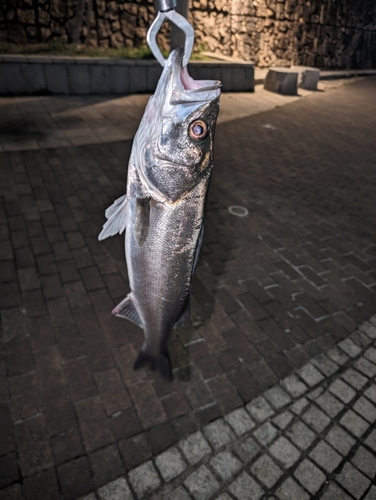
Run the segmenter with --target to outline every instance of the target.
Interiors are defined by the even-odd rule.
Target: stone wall
[[[376,67],[376,0],[191,0],[190,19],[195,28],[197,46],[204,47],[208,50],[252,61],[258,66],[301,64],[327,68],[367,68]],[[19,44],[45,42],[54,39],[73,40],[78,27],[77,39],[92,46],[115,47],[121,46],[136,47],[145,43],[146,32],[155,15],[152,0],[115,1],[97,0],[2,0],[0,14],[0,40]],[[168,47],[169,30],[165,25],[159,39],[161,46]],[[79,5],[85,7],[81,15]],[[92,9],[87,7],[92,2]]]

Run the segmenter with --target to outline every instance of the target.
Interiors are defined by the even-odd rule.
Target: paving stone
[[[0,491],[0,500],[23,500],[24,498],[23,494],[22,493],[21,487],[18,483]]]
[[[303,423],[299,421],[295,422],[286,432],[286,436],[296,445],[301,449],[304,450],[308,448],[316,437],[314,433]]]
[[[289,476],[280,487],[276,491],[277,498],[281,500],[309,500],[309,495]]]
[[[358,356],[361,352],[361,349],[349,339],[346,339],[338,343],[338,347],[342,349],[349,357],[354,358]]]
[[[359,330],[366,334],[371,339],[375,340],[376,338],[376,326],[369,322],[364,322],[359,328]]]
[[[325,438],[327,442],[331,444],[336,450],[344,456],[347,456],[350,450],[355,443],[355,439],[338,425],[334,425],[327,434]]]
[[[159,471],[164,481],[169,482],[170,481],[179,475],[185,470],[187,466],[179,450],[175,448],[171,448],[157,456],[155,460],[155,464]]]
[[[372,384],[364,393],[365,396],[374,403],[376,404],[376,385],[374,384]]]
[[[295,417],[289,411],[285,411],[273,419],[273,423],[279,427],[281,430],[285,429],[292,420]]]
[[[375,452],[376,452],[376,430],[373,430],[369,436],[368,436],[364,442]]]
[[[344,414],[340,421],[341,425],[342,425],[354,435],[357,437],[361,437],[364,433],[369,427],[369,423],[355,413],[351,410],[350,410]]]
[[[364,498],[364,500],[376,500],[376,486],[372,486],[368,493],[367,494]]]
[[[309,456],[328,473],[333,472],[341,462],[342,458],[335,450],[324,441],[320,441],[314,449],[310,452]]]
[[[185,489],[181,486],[180,486],[174,490],[169,494],[163,496],[163,500],[190,500],[191,498],[190,496]]]
[[[344,380],[350,385],[356,389],[361,389],[367,382],[367,378],[365,377],[355,370],[351,368],[350,368],[344,372],[341,377]]]
[[[299,399],[290,407],[291,411],[292,411],[297,415],[301,414],[304,409],[310,404],[308,400],[304,397],[300,399]]]
[[[305,412],[302,418],[310,427],[318,433],[320,433],[330,424],[330,419],[320,410],[312,406]]]
[[[372,347],[365,352],[365,357],[369,359],[371,362],[376,363],[376,349]]]
[[[252,401],[248,404],[246,406],[247,411],[250,413],[251,417],[258,422],[262,422],[273,415],[274,411],[266,400],[261,396]]]
[[[184,484],[191,494],[195,500],[208,500],[219,490],[220,486],[218,482],[213,475],[207,468],[204,464],[185,479]]]
[[[318,387],[309,393],[307,394],[307,398],[311,401],[313,401],[317,399],[324,391],[324,388],[320,386],[321,387]]]
[[[338,365],[327,357],[327,356],[323,354],[319,354],[312,358],[311,363],[323,373],[326,377],[330,377],[332,375],[339,369]]]
[[[362,446],[360,446],[351,460],[352,464],[356,466],[361,472],[367,476],[372,480],[375,475],[375,465],[376,459],[374,455],[373,455],[367,450]]]
[[[304,394],[307,390],[308,389],[306,385],[302,382],[300,381],[296,375],[290,375],[281,381],[281,385],[293,398],[297,398]]]
[[[57,473],[59,480],[61,491],[64,498],[75,499],[88,493],[94,489],[93,481],[91,477],[88,458],[84,456],[61,465],[57,469]]]
[[[252,474],[256,476],[267,488],[271,489],[274,485],[283,474],[283,471],[273,461],[268,455],[263,455],[252,465],[251,470]]]
[[[180,441],[179,445],[190,465],[194,465],[211,452],[211,448],[201,432],[200,431],[195,433]]]
[[[215,498],[215,500],[232,500],[232,498],[226,493],[222,493],[222,494]]]
[[[299,375],[308,386],[312,387],[316,385],[321,382],[324,378],[324,376],[310,363],[308,363],[305,365],[297,372]]]
[[[114,444],[101,449],[89,455],[94,484],[97,488],[106,484],[123,474],[125,474],[117,446]]]
[[[279,434],[278,429],[269,422],[266,422],[253,433],[253,435],[257,440],[258,442],[264,446],[266,446]]]
[[[245,463],[251,461],[259,452],[261,448],[251,436],[244,441],[234,443],[232,447],[237,456]]]
[[[373,378],[376,374],[376,365],[372,363],[364,357],[363,357],[359,359],[354,363],[354,367],[359,371],[368,377]]]
[[[356,393],[350,386],[341,380],[337,379],[330,385],[329,390],[330,392],[339,398],[339,399],[345,403],[349,403],[354,397]]]
[[[270,389],[266,390],[263,395],[268,401],[277,411],[286,405],[291,402],[291,398],[278,384]]]
[[[344,404],[340,402],[340,401],[327,391],[319,397],[317,398],[316,402],[327,415],[333,418],[344,408]]]
[[[329,358],[337,364],[341,366],[345,364],[349,359],[349,357],[340,349],[336,346],[334,346],[326,353]]]
[[[229,481],[237,472],[241,470],[242,464],[237,458],[228,451],[225,451],[213,456],[210,460],[210,465],[217,475],[221,477],[222,481]]]
[[[343,489],[339,488],[335,483],[330,483],[327,489],[321,498],[321,500],[351,500],[349,496],[345,493]]]
[[[285,437],[282,436],[277,439],[269,449],[270,453],[280,462],[282,463],[284,467],[288,468],[292,466],[296,462],[300,456],[300,454],[296,447],[289,442]]]
[[[113,481],[100,488],[97,492],[100,500],[133,500],[134,498],[129,486],[125,478],[121,477]]]
[[[78,500],[97,500],[97,497],[95,493],[90,493],[90,494],[83,496],[85,497],[80,497],[80,499]]]
[[[128,473],[128,477],[130,482],[138,497],[143,498],[150,493],[155,490],[161,485],[161,481],[156,471],[152,462],[148,461]]]
[[[294,476],[311,494],[315,494],[323,484],[326,478],[324,474],[308,459],[304,459],[304,460],[298,467],[294,472]]]
[[[353,407],[354,410],[366,420],[371,423],[373,423],[376,419],[376,410],[375,406],[362,396],[355,402],[355,403]]]
[[[213,448],[217,449],[224,445],[229,444],[234,438],[234,434],[231,429],[223,419],[219,419],[204,427],[203,433]]]
[[[258,484],[244,471],[234,482],[230,484],[228,488],[231,493],[236,499],[241,500],[259,500],[262,496],[264,492]]]
[[[341,472],[337,475],[336,480],[338,484],[350,493],[357,499],[361,498],[364,493],[370,484],[370,480],[363,474],[359,471],[352,465],[348,461],[344,466]]]
[[[244,408],[239,408],[229,413],[224,417],[225,421],[229,424],[236,434],[238,436],[240,436],[254,428],[255,425],[249,415]]]

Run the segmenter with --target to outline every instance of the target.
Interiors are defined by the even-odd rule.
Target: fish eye
[[[204,139],[208,134],[208,125],[202,120],[196,120],[190,124],[189,129],[189,134],[190,138],[196,141]]]

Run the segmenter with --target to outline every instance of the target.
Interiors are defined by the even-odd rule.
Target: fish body
[[[145,337],[143,346],[133,368],[137,369],[147,365],[167,379],[172,380],[171,366],[167,346],[169,336],[173,328],[189,319],[189,297],[192,278],[202,242],[205,205],[213,163],[213,145],[215,126],[219,110],[220,81],[196,81],[190,78],[186,70],[181,67],[182,49],[175,49],[167,60],[155,93],[150,99],[135,137],[129,162],[126,195],[118,199],[106,212],[107,221],[99,237],[101,239],[123,232],[126,227],[125,249],[131,293],[112,310],[115,315],[129,319],[144,330]]]

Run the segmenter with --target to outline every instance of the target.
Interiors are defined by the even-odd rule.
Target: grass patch
[[[147,44],[138,48],[132,48],[123,47],[115,48],[89,47],[65,43],[59,40],[54,40],[50,42],[42,44],[34,44],[20,45],[4,42],[0,42],[0,54],[7,54],[43,55],[54,55],[69,56],[104,57],[126,59],[152,59],[154,58]],[[201,54],[200,52],[192,53],[191,60],[209,60],[210,58]],[[161,50],[165,58],[169,55],[167,51]]]

